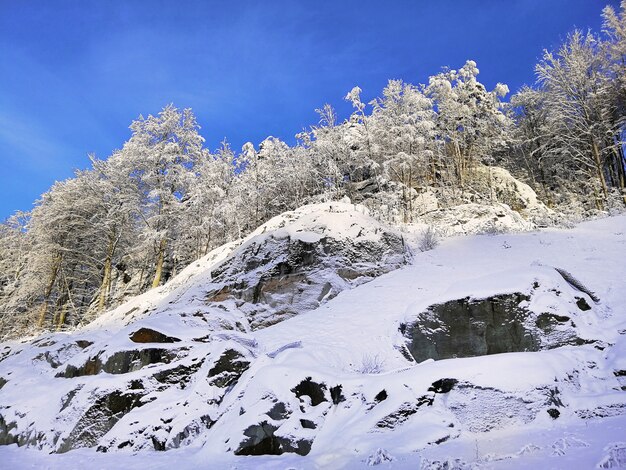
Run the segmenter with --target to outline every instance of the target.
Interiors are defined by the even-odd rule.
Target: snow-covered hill
[[[0,344],[0,442],[44,450],[46,454],[14,445],[0,447],[0,460],[10,466],[84,467],[86,461],[104,468],[166,467],[191,468],[356,468],[380,462],[383,468],[582,468],[626,466],[626,267],[621,259],[626,249],[626,216],[587,222],[574,229],[450,238],[435,250],[411,255],[402,236],[369,218],[358,205],[333,203],[306,207],[274,219],[244,240],[217,251],[186,270],[165,287],[149,292],[72,334],[50,334],[28,343]]]

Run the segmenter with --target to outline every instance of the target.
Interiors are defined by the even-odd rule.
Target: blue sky
[[[88,152],[104,158],[130,138],[129,123],[140,115],[155,114],[168,103],[193,108],[209,148],[215,149],[225,136],[237,150],[247,141],[257,144],[270,134],[292,143],[295,134],[318,120],[314,109],[328,102],[337,108],[341,117],[348,116],[350,106],[341,99],[354,85],[361,86],[365,99],[377,96],[389,78],[399,78],[412,83],[423,83],[443,66],[460,67],[466,59],[475,59],[481,71],[480,79],[490,87],[500,80],[513,90],[534,81],[533,67],[544,48],[553,48],[575,27],[600,31],[602,7],[608,3],[618,8],[618,0],[435,0],[343,1],[339,0],[191,1],[56,1],[0,0],[0,221],[16,210],[26,210],[54,182],[71,176],[75,168],[88,168]]]

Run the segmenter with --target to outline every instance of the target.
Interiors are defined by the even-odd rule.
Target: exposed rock
[[[7,423],[1,413],[0,415],[0,445],[8,445],[12,444],[19,443],[19,436],[17,433],[13,434],[12,432],[16,427],[16,422],[11,422]]]
[[[374,466],[389,462],[393,462],[395,459],[389,452],[382,448],[378,448],[373,454],[369,456],[366,462],[368,466]]]
[[[92,447],[98,445],[98,440],[112,428],[119,420],[124,415],[134,408],[142,406],[141,397],[140,393],[132,391],[115,391],[97,398],[81,417],[78,422],[70,433],[68,437],[66,437],[56,451],[62,453],[74,449],[82,447]]]
[[[626,467],[626,442],[612,442],[604,448],[604,455],[601,461],[596,466],[596,468],[604,469],[615,468],[622,468]]]
[[[82,384],[77,387],[69,392],[66,396],[63,397],[61,405],[60,411],[62,411],[69,407],[72,402],[72,401],[77,394],[83,387],[83,385]]]
[[[327,214],[311,214],[305,209],[284,214],[261,227],[252,238],[212,272],[212,287],[206,298],[207,303],[224,302],[233,299],[246,302],[245,313],[253,329],[265,327],[292,316],[317,307],[351,285],[356,285],[397,268],[404,264],[410,256],[402,237],[361,212],[356,211],[354,206],[342,203],[327,204]],[[336,219],[339,227],[348,226],[346,233],[339,231],[332,223]]]
[[[558,409],[554,408],[551,408],[547,410],[547,412],[550,416],[552,419],[556,419],[560,416],[560,412]]]
[[[0,352],[0,362],[4,361],[7,358],[12,354],[12,351],[10,347],[8,346],[4,346]]]
[[[136,343],[170,343],[179,342],[180,339],[173,337],[168,336],[162,333],[152,329],[143,327],[134,332],[129,336],[130,340]]]
[[[584,298],[580,297],[575,298],[577,299],[576,303],[578,307],[581,311],[586,311],[591,310],[591,307]]]
[[[377,422],[375,427],[383,429],[392,429],[403,423],[409,419],[409,417],[417,413],[423,405],[429,406],[433,404],[433,396],[422,396],[415,402],[405,402],[395,411]]]
[[[248,368],[250,364],[241,353],[233,349],[228,349],[222,353],[222,354],[209,371],[208,376],[211,384],[224,388],[236,383],[239,378]]]
[[[378,402],[380,402],[386,400],[388,397],[387,391],[383,389],[375,396],[375,400]]]
[[[147,365],[159,363],[163,363],[167,364],[177,357],[176,352],[170,350],[157,348],[147,348],[147,349],[124,351],[117,352],[108,358],[102,369],[105,372],[113,374],[122,374],[138,370]]]
[[[336,405],[346,400],[345,397],[342,392],[342,386],[340,383],[339,385],[332,387],[329,389],[331,397],[332,403]]]
[[[317,426],[313,421],[306,419],[300,419],[301,426],[306,429],[315,429],[318,427]]]
[[[272,419],[276,421],[280,421],[288,418],[290,414],[285,404],[281,402],[276,402],[273,406],[266,414]]]
[[[280,455],[286,452],[296,453],[303,456],[307,455],[310,451],[311,447],[311,441],[303,439],[293,441],[285,437],[277,436],[274,434],[278,427],[264,421],[258,424],[248,427],[243,434],[249,438],[241,442],[238,448],[235,452],[236,455]]]
[[[535,323],[537,327],[546,332],[551,331],[556,325],[565,324],[570,321],[570,317],[551,313],[542,313],[536,318]]]
[[[434,382],[431,387],[427,390],[435,393],[439,393],[444,394],[449,393],[458,382],[458,380],[450,378],[443,378],[445,379],[440,379]]]
[[[519,307],[520,302],[529,300],[529,297],[519,293],[500,295],[478,300],[466,298],[431,306],[426,313],[422,315],[418,321],[407,328],[407,334],[410,339],[409,350],[417,362],[431,358],[436,360],[457,357],[467,357],[518,351],[538,351],[541,343],[525,328],[524,321],[528,314],[524,308]]]
[[[161,383],[173,385],[177,385],[181,388],[185,388],[192,378],[195,373],[202,365],[204,361],[201,360],[189,365],[179,365],[175,367],[157,372],[153,377],[156,380]]]
[[[91,375],[95,375],[102,370],[102,363],[99,357],[92,357],[87,360],[83,365],[78,367],[72,365],[68,365],[65,371],[57,374],[56,377],[72,378],[77,377]]]
[[[323,402],[328,401],[325,395],[326,386],[323,382],[322,384],[313,381],[311,377],[307,377],[306,379],[301,382],[296,387],[290,390],[297,396],[295,397],[300,398],[307,395],[310,399],[312,406],[316,406]]]
[[[601,302],[598,296],[570,273],[560,268],[555,268],[556,271],[562,276],[564,280],[574,288],[586,294],[596,303]]]
[[[172,437],[169,444],[169,448],[177,448],[189,443],[192,439],[204,431],[211,428],[215,423],[209,415],[204,415],[198,419],[194,419],[191,423],[185,426],[183,430]]]
[[[147,349],[120,351],[115,352],[103,363],[99,355],[88,359],[82,366],[77,367],[69,364],[64,372],[57,374],[57,377],[61,377],[70,378],[89,375],[95,375],[101,372],[105,372],[113,374],[123,374],[138,370],[147,365],[158,363],[168,363],[177,357],[176,353],[167,349],[153,348],[145,348]]]
[[[495,166],[490,166],[478,165],[474,168],[471,183],[473,189],[481,194],[485,199],[499,202],[505,204],[515,211],[521,214],[525,219],[538,220],[555,217],[553,211],[547,208],[537,197],[537,195],[531,187],[512,176],[509,171],[503,168]]]
[[[430,306],[426,311],[417,315],[416,321],[403,327],[404,334],[409,340],[407,347],[414,359],[419,362],[431,358],[436,360],[458,357],[469,357],[510,352],[536,351],[570,345],[592,344],[596,341],[578,337],[576,326],[569,316],[551,312],[536,313],[529,309],[533,295],[552,295],[563,305],[571,305],[570,311],[575,313],[576,305],[575,297],[570,297],[560,290],[545,288],[537,294],[538,284],[537,282],[530,295],[520,293],[502,294],[480,299],[475,299],[468,297]]]

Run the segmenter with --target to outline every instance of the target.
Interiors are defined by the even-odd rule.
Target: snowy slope
[[[79,468],[89,460],[104,468],[164,467],[195,468],[200,464],[214,468],[358,468],[381,461],[384,468],[582,468],[626,465],[626,305],[624,253],[626,246],[626,216],[587,222],[571,230],[545,230],[530,233],[451,238],[431,252],[417,253],[408,266],[393,270],[402,264],[393,243],[381,243],[382,226],[362,234],[351,225],[376,226],[355,208],[343,207],[339,211],[323,210],[322,225],[317,210],[277,220],[257,233],[209,268],[191,267],[187,280],[174,289],[157,291],[71,335],[50,335],[33,344],[0,344],[0,377],[7,381],[0,389],[0,431],[14,421],[27,436],[22,443],[58,452],[65,441],[107,449],[106,455],[87,448],[49,457],[14,445],[0,447],[0,459],[12,468],[46,465],[55,468]],[[351,241],[357,234],[387,249],[376,266],[388,266],[386,275],[356,259],[349,267],[362,267],[370,283],[336,278],[334,298],[324,298],[321,306],[282,317],[282,322],[261,328],[228,326],[248,318],[245,296],[215,299],[200,316],[194,316],[208,295],[233,285],[231,277],[250,257],[249,246],[266,246],[268,233],[316,244],[329,229],[337,240]],[[478,316],[487,298],[495,320],[499,300],[518,293],[516,316],[505,319],[522,337],[534,339],[535,350],[415,362],[411,355],[411,331],[421,330],[430,341],[453,334],[452,325],[441,324],[429,331],[426,327],[434,306],[462,306]],[[92,443],[86,429],[110,418],[84,410],[94,403],[121,416]],[[141,328],[154,329],[173,342],[134,343],[128,339]],[[337,271],[337,264],[324,264],[324,269],[307,271],[308,280]],[[257,265],[243,276],[257,283]],[[127,362],[116,352],[138,350]],[[246,453],[279,453],[283,455],[250,456]],[[225,272],[216,284],[211,272]],[[471,332],[483,325],[469,322]],[[444,353],[440,342],[434,348]]]

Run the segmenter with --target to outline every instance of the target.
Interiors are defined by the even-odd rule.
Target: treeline
[[[555,207],[575,203],[605,210],[616,200],[626,199],[625,182],[624,135],[626,123],[626,0],[618,13],[608,6],[604,11],[604,31],[600,34],[573,32],[559,50],[545,53],[537,68],[537,85],[523,88],[506,104],[507,87],[499,83],[491,92],[477,80],[478,68],[472,60],[457,70],[448,70],[430,77],[427,85],[414,85],[391,79],[379,98],[364,104],[357,86],[345,96],[355,111],[341,123],[330,104],[318,109],[319,123],[298,135],[293,147],[271,136],[256,148],[249,142],[237,153],[224,141],[216,152],[207,151],[192,110],[167,106],[156,116],[141,117],[131,124],[131,139],[104,161],[91,156],[91,168],[55,185],[38,200],[32,212],[16,214],[0,225],[0,335],[17,335],[41,329],[59,329],[85,322],[125,299],[160,285],[190,263],[224,243],[242,237],[271,217],[309,202],[347,197],[367,203],[378,216],[397,223],[410,223],[421,215],[414,202],[418,193],[430,190],[444,207],[492,196],[478,193],[474,186],[480,166],[503,165],[533,186],[545,202]]]

